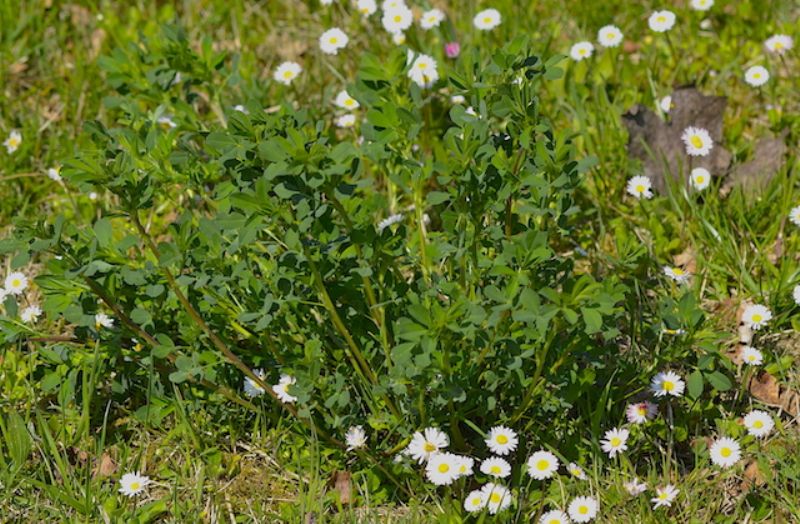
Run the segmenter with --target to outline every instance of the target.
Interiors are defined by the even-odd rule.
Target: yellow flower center
[[[754,314],[753,316],[752,314],[752,321],[757,323],[762,321],[763,319],[762,315],[758,314]]]
[[[15,288],[21,286],[21,280],[16,278],[11,281],[11,287]]]
[[[441,473],[446,473],[450,470],[450,466],[448,464],[444,463],[443,463],[438,466],[438,471]]]
[[[589,512],[589,508],[585,505],[581,505],[578,510],[580,514],[584,515],[588,513]]]
[[[674,382],[667,380],[666,379],[663,383],[663,389],[668,392],[674,390],[675,386]]]
[[[761,74],[757,72],[753,74],[753,78],[756,79],[757,79],[761,78]]]
[[[732,451],[730,448],[726,447],[724,448],[722,448],[720,452],[721,456],[726,458],[732,455]]]
[[[584,48],[582,48],[578,50],[578,54],[581,55],[585,55],[586,53],[586,49]]]
[[[394,18],[394,22],[397,23],[398,23],[402,21],[402,17],[399,15],[395,15]]]
[[[475,506],[479,506],[481,503],[481,499],[478,497],[474,497],[471,502],[472,505]]]
[[[424,451],[428,453],[431,453],[437,450],[437,447],[433,444],[429,442],[426,442],[423,447]]]
[[[693,135],[690,139],[690,143],[696,148],[702,148],[703,144],[703,142],[701,138],[697,135]]]
[[[496,438],[497,443],[503,445],[507,444],[509,440],[507,436],[503,434],[499,435]]]
[[[645,192],[645,188],[644,185],[640,184],[636,186],[635,189],[637,193],[641,193]]]
[[[751,361],[751,362],[756,360],[756,356],[751,354],[751,355],[748,356],[748,360]]]
[[[673,268],[673,272],[676,276],[680,276],[684,274],[684,272],[682,269],[678,268]]]
[[[658,497],[660,500],[665,500],[668,498],[668,494],[665,492],[663,492],[659,494]]]
[[[490,24],[492,22],[492,18],[490,17],[484,17],[483,22],[486,24]]]
[[[610,441],[611,446],[615,447],[620,446],[622,442],[620,438],[618,437],[613,437]]]
[[[419,68],[417,69],[423,70],[427,68],[427,64],[423,62],[419,62],[417,66]]]
[[[782,42],[777,42],[774,44],[774,48],[777,50],[779,50],[783,49],[784,46]]]
[[[656,20],[660,23],[662,23],[666,22],[666,16],[665,18],[662,14],[661,16],[658,16]]]
[[[554,518],[549,521],[548,524],[562,524],[560,520]]]
[[[347,99],[346,101],[345,99],[344,105],[350,107],[348,106],[352,106],[354,104],[354,100],[352,99]]]
[[[288,79],[292,78],[293,74],[292,72],[288,70],[283,73],[283,77],[286,79]]]
[[[499,475],[501,472],[501,468],[497,465],[492,465],[490,469],[490,473],[495,475]]]
[[[140,489],[141,485],[139,482],[135,481],[130,484],[130,488],[132,491],[136,491]]]
[[[540,459],[537,463],[536,466],[538,470],[542,471],[546,470],[549,466],[549,461],[544,459]]]
[[[19,145],[20,141],[20,139],[14,136],[15,137],[10,137],[8,140],[8,144],[13,147],[17,147]]]
[[[500,494],[495,492],[493,492],[490,496],[490,501],[495,504],[499,504],[501,502],[502,498]]]
[[[753,424],[753,428],[757,429],[761,429],[763,426],[764,425],[762,421],[760,420],[756,420]]]
[[[330,43],[334,45],[337,43],[338,39],[335,37],[331,37],[329,40]]]
[[[704,181],[704,177],[702,175],[698,175],[696,178],[696,182],[699,184],[702,184]]]

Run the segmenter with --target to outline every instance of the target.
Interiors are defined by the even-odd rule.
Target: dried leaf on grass
[[[784,159],[787,149],[784,134],[777,137],[765,137],[757,142],[750,160],[733,168],[730,174],[726,179],[720,191],[723,196],[727,195],[734,187],[739,186],[748,194],[756,194],[764,189],[784,163]]]
[[[643,165],[644,175],[649,176],[657,190],[662,191],[666,189],[666,177],[671,176],[678,181],[683,173],[684,179],[688,175],[690,160],[681,137],[684,129],[691,126],[707,129],[715,144],[709,155],[692,159],[692,167],[704,167],[716,175],[726,172],[730,164],[731,155],[722,145],[723,114],[727,103],[726,97],[707,96],[692,87],[678,88],[672,95],[673,108],[670,112],[668,121],[663,119],[653,111],[641,105],[636,106],[623,116],[623,121],[629,132],[628,152],[631,157],[640,160]]]

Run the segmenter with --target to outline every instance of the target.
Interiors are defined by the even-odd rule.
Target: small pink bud
[[[460,52],[460,44],[457,42],[450,42],[445,44],[445,53],[448,58],[455,58],[459,56]]]

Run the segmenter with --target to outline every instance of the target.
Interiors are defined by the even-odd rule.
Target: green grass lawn
[[[596,522],[799,522],[800,302],[798,159],[800,88],[797,48],[764,45],[774,35],[800,36],[800,6],[791,0],[718,0],[705,12],[684,1],[666,4],[612,0],[409,2],[410,14],[356,2],[283,1],[79,2],[0,0],[0,141],[19,136],[0,150],[0,518],[9,522],[532,522],[584,495],[598,505]],[[503,479],[481,470],[491,427],[509,427],[520,438]],[[464,504],[489,481],[508,488],[511,504],[495,513],[490,496],[474,514]],[[450,454],[409,456],[425,427],[443,430]],[[690,156],[680,134],[689,125],[708,129],[715,143],[709,154]],[[743,417],[753,410],[765,411],[776,427],[761,439],[748,431]],[[559,470],[540,479],[528,457],[541,449],[559,459]],[[651,380],[662,371],[676,371],[686,390],[652,393]],[[736,440],[742,457],[725,468],[713,443],[726,436]],[[465,456],[475,459],[472,476],[425,471],[442,460],[451,468]],[[627,448],[610,456],[601,442],[613,428],[626,428]],[[319,36],[339,27],[349,40],[336,54],[325,53]],[[661,8],[675,12],[675,26],[662,33],[648,27],[648,17]],[[641,425],[625,416],[630,404],[652,401],[656,411]],[[598,43],[598,29],[613,23],[624,36],[614,48]],[[653,508],[658,489],[670,484],[680,490],[668,507]],[[766,67],[770,79],[759,87],[748,84],[753,65]],[[363,426],[367,445],[354,447],[347,431]],[[149,478],[147,486],[131,486],[122,476],[136,471]],[[400,39],[383,26],[411,22]],[[425,25],[434,7],[445,15],[433,29]],[[763,361],[747,364],[745,347],[755,347]],[[632,495],[625,484],[637,479],[646,491]],[[300,64],[300,72],[282,76],[286,61]],[[570,462],[582,466],[585,480],[568,471]],[[578,42],[592,42],[592,53],[578,54]],[[459,43],[459,56],[447,56],[447,43]]]

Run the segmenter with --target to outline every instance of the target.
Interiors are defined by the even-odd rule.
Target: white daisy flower
[[[60,174],[60,167],[56,167],[48,168],[46,173],[48,177],[54,181],[58,182],[62,180],[62,178]]]
[[[710,185],[711,177],[710,173],[707,169],[700,167],[692,169],[690,176],[691,183],[695,190],[701,191],[705,189]]]
[[[171,117],[167,116],[162,116],[157,119],[156,122],[158,125],[164,129],[172,129],[178,126]]]
[[[673,12],[666,10],[656,11],[651,14],[648,20],[648,24],[651,30],[661,33],[669,30],[674,26],[676,19],[675,15]]]
[[[358,0],[356,4],[356,8],[361,15],[367,17],[375,13],[377,9],[377,6],[375,0]]]
[[[714,0],[691,0],[690,5],[693,10],[700,11],[708,11],[714,4]]]
[[[449,440],[448,436],[437,428],[427,428],[420,432],[415,432],[410,443],[406,449],[406,453],[416,460],[420,463],[427,461],[432,455],[449,446]]]
[[[363,447],[367,444],[367,436],[362,426],[358,425],[356,426],[351,426],[347,431],[345,435],[345,441],[347,446],[347,450],[352,450]]]
[[[289,393],[289,390],[292,385],[296,384],[296,378],[290,375],[282,374],[278,384],[272,386],[273,391],[281,402],[286,403],[292,403],[298,399]]]
[[[687,283],[691,275],[685,271],[681,268],[677,267],[664,266],[663,269],[665,275],[672,280],[680,284]]]
[[[473,23],[476,28],[480,30],[487,31],[495,28],[501,23],[502,19],[501,14],[495,9],[486,9],[476,14],[473,20]]]
[[[450,453],[434,453],[430,458],[426,466],[426,477],[432,483],[438,486],[448,485],[458,478],[458,460],[456,460],[456,456]]]
[[[394,214],[380,221],[377,226],[379,232],[381,232],[388,227],[402,221],[405,216],[401,213],[397,213],[399,214]]]
[[[473,474],[474,459],[470,457],[461,455],[457,455],[456,457],[458,464],[457,468],[459,477],[469,476]]]
[[[746,346],[742,348],[741,354],[742,360],[745,364],[757,366],[763,364],[763,354],[757,349],[751,346]]]
[[[679,397],[683,394],[685,387],[685,382],[681,379],[679,375],[671,371],[658,373],[652,380],[651,385],[651,390],[656,397],[669,396]]]
[[[420,25],[422,29],[427,30],[434,28],[439,26],[441,22],[445,19],[444,13],[439,9],[432,9],[423,13],[420,20]]]
[[[638,478],[635,477],[634,479],[630,481],[623,484],[624,488],[628,494],[635,497],[643,493],[647,490],[647,486],[644,482],[639,482]]]
[[[800,285],[796,285],[793,289],[793,298],[796,304],[800,306]]]
[[[7,150],[7,153],[11,154],[15,152],[18,148],[22,142],[22,136],[20,132],[16,130],[12,130],[7,138],[3,143]]]
[[[743,422],[747,430],[750,435],[759,438],[767,436],[772,430],[775,424],[773,419],[767,412],[759,410],[753,410],[744,417]]]
[[[233,107],[233,108],[235,111],[240,112],[244,114],[249,114],[249,112],[245,106],[241,104],[238,104]]]
[[[495,514],[507,508],[512,503],[512,494],[508,489],[500,485],[492,483],[487,483],[480,489],[486,501],[486,506],[488,509],[490,514]]]
[[[408,73],[408,77],[419,86],[424,88],[431,87],[439,78],[436,61],[430,56],[423,54],[419,54],[414,60]]]
[[[736,440],[728,437],[723,437],[714,442],[709,449],[711,460],[715,465],[724,468],[728,468],[736,464],[741,458],[741,453],[740,446]]]
[[[742,315],[742,321],[756,331],[767,324],[772,318],[772,314],[769,309],[762,305],[748,305],[745,309]]]
[[[404,5],[402,5],[386,10],[385,11],[382,18],[382,23],[385,29],[390,33],[397,34],[406,31],[411,25],[413,21],[413,14],[411,10]]]
[[[765,47],[771,52],[782,54],[792,49],[793,47],[793,40],[790,36],[781,34],[776,34],[765,41]]]
[[[404,0],[384,0],[381,5],[381,10],[386,11],[400,7],[406,7],[406,4]]]
[[[608,454],[612,458],[616,455],[628,449],[626,442],[629,436],[629,431],[625,429],[613,428],[613,429],[606,431],[604,435],[604,439],[600,441],[602,450]]]
[[[531,455],[527,461],[528,474],[537,480],[543,480],[552,477],[559,467],[559,462],[556,456],[552,453],[548,451],[540,450]]]
[[[472,513],[480,511],[486,507],[487,500],[482,490],[474,490],[468,494],[464,501],[464,508],[467,512]]]
[[[540,517],[539,524],[570,524],[570,520],[566,513],[560,510],[552,510],[545,513]]]
[[[597,515],[599,506],[597,501],[594,497],[580,496],[573,498],[568,507],[569,516],[575,523],[585,523],[594,519]]]
[[[629,194],[639,199],[643,198],[648,199],[652,198],[653,194],[651,190],[652,184],[649,177],[640,175],[631,177],[628,181],[626,189]]]
[[[637,403],[629,404],[626,409],[626,417],[629,423],[636,424],[642,424],[656,417],[658,409],[657,405],[648,401]]]
[[[277,82],[288,85],[302,72],[302,68],[300,64],[291,61],[287,61],[280,64],[275,70],[273,74],[273,79]]]
[[[597,39],[601,46],[608,48],[616,47],[623,41],[623,35],[620,29],[613,25],[606,25],[598,30]]]
[[[21,311],[20,316],[21,320],[25,323],[35,323],[42,314],[42,311],[40,307],[36,305],[30,305]]]
[[[485,440],[486,445],[494,454],[501,455],[506,455],[516,449],[518,442],[517,434],[511,429],[501,425],[502,426],[496,426],[491,429],[488,436]]]
[[[659,102],[659,106],[661,110],[665,113],[669,113],[673,107],[672,96],[668,95],[662,98]]]
[[[343,109],[348,110],[353,110],[359,108],[360,104],[353,98],[348,94],[346,90],[341,90],[337,95],[335,101],[335,105]]]
[[[114,327],[114,319],[106,314],[101,312],[95,315],[95,325],[96,329],[105,328],[109,329]]]
[[[352,114],[346,114],[338,117],[334,120],[334,124],[340,128],[349,128],[355,126],[356,122],[356,116]]]
[[[20,272],[10,272],[5,279],[5,293],[13,295],[20,295],[28,286],[29,282],[26,276]]]
[[[405,43],[406,42],[406,38],[404,33],[400,32],[396,33],[392,33],[392,39],[393,43],[397,45],[401,45]]]
[[[256,381],[249,377],[245,375],[244,380],[243,390],[246,395],[252,398],[259,396],[265,392],[264,388],[261,387]],[[266,376],[264,369],[256,369],[252,371],[255,375],[263,381]]]
[[[481,472],[488,475],[499,478],[506,478],[511,472],[511,466],[507,461],[499,457],[491,457],[482,461],[480,468]]]
[[[570,50],[570,55],[573,60],[578,61],[588,58],[591,56],[594,50],[594,46],[588,41],[582,41],[584,42],[579,42],[573,45]]]
[[[450,99],[451,103],[455,105],[458,105],[463,104],[467,101],[463,95],[452,95]]]
[[[568,464],[567,469],[570,474],[576,478],[580,480],[585,480],[588,478],[587,475],[581,466],[573,462]]]
[[[650,500],[654,503],[654,509],[658,509],[660,507],[670,507],[677,496],[680,490],[670,484],[656,489],[656,496]]]
[[[800,206],[795,206],[797,207],[792,208],[790,212],[789,217],[791,222],[798,226],[800,226]]]
[[[338,54],[338,51],[346,47],[349,41],[348,36],[340,29],[335,27],[326,31],[320,36],[319,41],[320,48],[324,53],[334,55]]]
[[[759,87],[767,83],[770,77],[770,75],[766,68],[762,66],[752,66],[746,70],[745,75],[745,82],[750,85],[754,87]]]
[[[682,134],[681,137],[686,147],[686,154],[692,156],[705,156],[709,154],[714,144],[707,130],[700,128],[690,126],[685,129]]]
[[[143,492],[150,483],[151,482],[149,477],[142,475],[138,472],[124,474],[120,480],[120,484],[119,493],[131,497],[135,496]]]

